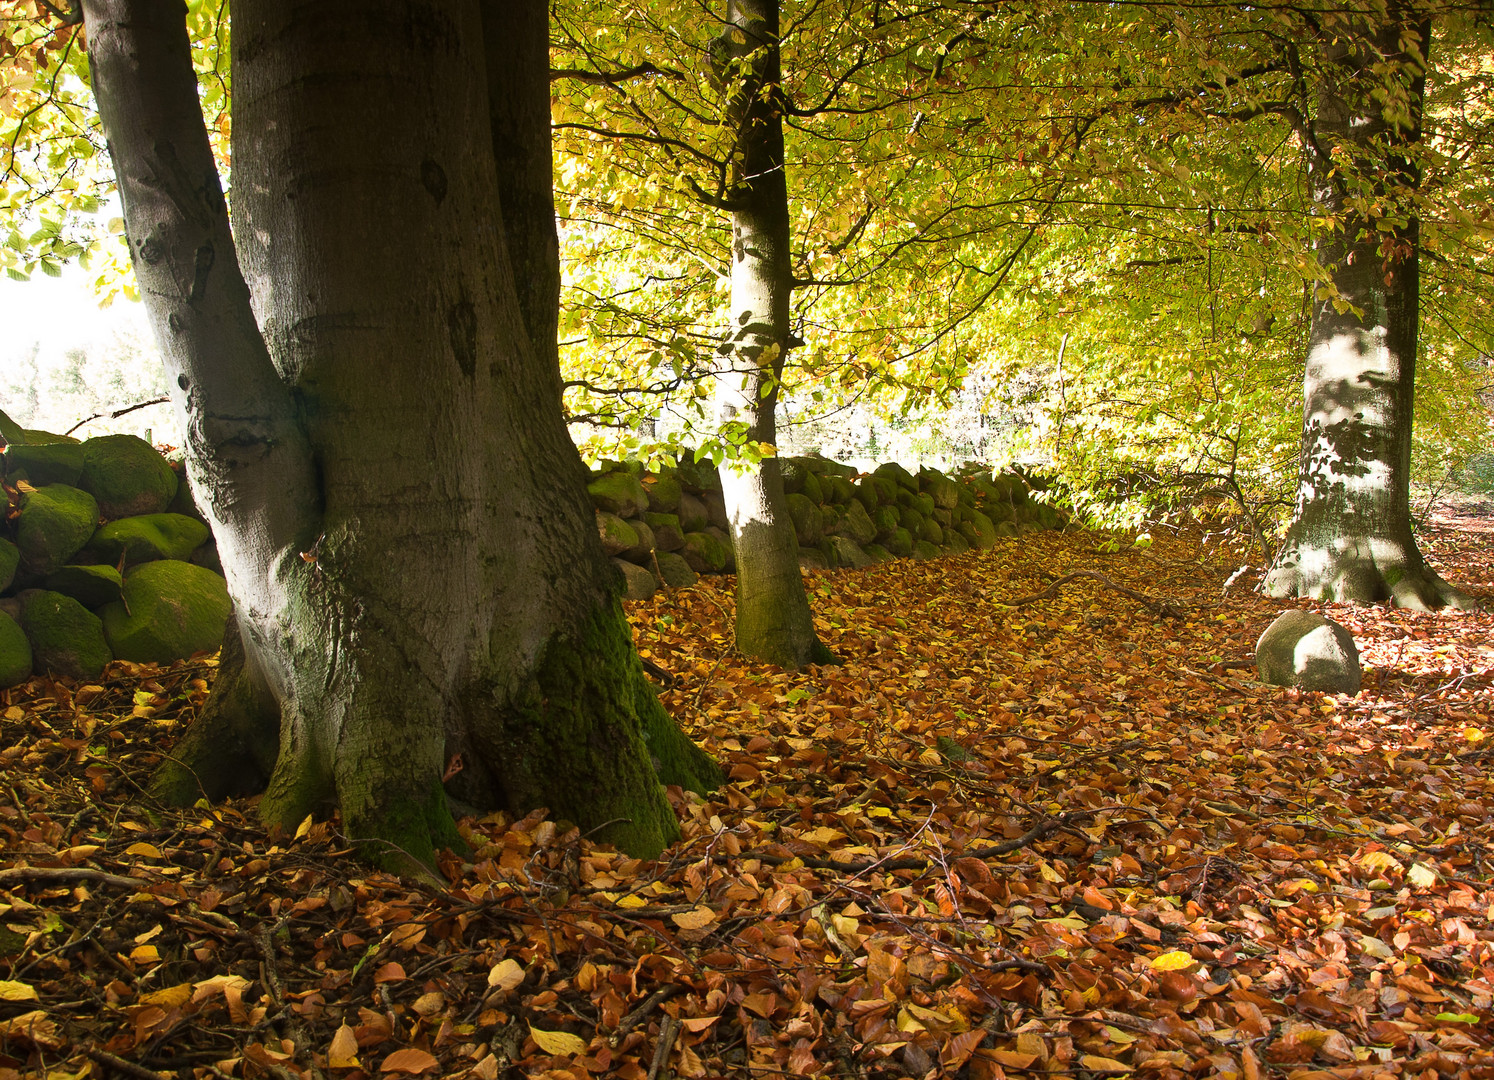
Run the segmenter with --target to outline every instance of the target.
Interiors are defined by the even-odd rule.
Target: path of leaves
[[[141,794],[149,770],[206,695],[210,664],[156,670],[115,665],[101,686],[35,681],[0,698],[0,1077],[579,1077],[1108,1077],[1494,1077],[1494,900],[1487,765],[1494,747],[1494,617],[1333,608],[1363,646],[1367,688],[1355,699],[1300,695],[1251,682],[1253,640],[1281,606],[1220,588],[1231,566],[1193,542],[1163,538],[1150,551],[1106,553],[1098,536],[1042,534],[985,553],[811,578],[823,636],[846,664],[794,675],[743,665],[727,649],[728,588],[708,582],[631,609],[641,650],[678,677],[667,703],[728,768],[731,782],[712,799],[676,798],[686,838],[657,864],[622,857],[538,816],[465,822],[476,855],[449,863],[450,890],[426,890],[360,867],[329,822],[272,839],[244,804],[165,812]],[[1444,573],[1490,596],[1494,586],[1489,534],[1465,522],[1427,542]],[[1185,606],[1183,618],[1156,618],[1089,578],[1020,609],[1001,606],[1079,568]]]

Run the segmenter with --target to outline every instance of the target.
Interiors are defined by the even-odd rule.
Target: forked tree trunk
[[[722,349],[726,369],[718,379],[718,405],[723,422],[739,424],[745,439],[775,447],[778,388],[790,342],[789,313],[793,283],[790,256],[790,226],[781,115],[778,0],[728,0],[727,28],[718,40],[717,73],[728,90],[727,122],[735,133],[729,201],[732,208],[731,328]],[[722,467],[721,481],[734,544],[737,569],[736,646],[741,653],[791,669],[835,659],[817,637],[798,563],[798,547],[776,456]]]
[[[1407,152],[1420,140],[1429,25],[1411,26],[1391,14],[1382,25],[1340,24],[1338,38],[1327,45],[1308,165],[1318,214],[1332,222],[1318,244],[1318,260],[1331,271],[1333,290],[1322,290],[1314,305],[1304,386],[1304,423],[1294,519],[1263,590],[1271,595],[1398,605],[1419,609],[1472,604],[1425,565],[1412,533],[1409,493],[1415,369],[1419,324],[1419,231],[1410,199],[1418,180],[1417,166]],[[1382,204],[1378,217],[1362,213],[1363,198]]]
[[[485,34],[477,0],[441,0],[415,8],[398,0],[241,0],[234,13],[235,231],[250,290],[245,290],[197,103],[181,7],[176,0],[88,0],[85,6],[96,91],[124,199],[131,249],[188,433],[189,468],[219,540],[244,642],[242,671],[227,663],[198,732],[158,774],[157,791],[182,801],[217,792],[263,757],[261,741],[226,761],[212,724],[228,732],[278,721],[278,753],[260,808],[266,820],[287,825],[333,804],[373,860],[402,869],[430,866],[435,847],[457,841],[442,782],[477,807],[548,808],[634,853],[655,854],[678,830],[658,778],[702,790],[717,781],[715,765],[668,720],[638,666],[582,485],[584,470],[563,426],[553,342],[530,340],[554,328],[545,284],[520,292],[511,269],[489,121],[510,133],[509,154],[550,152],[533,100],[490,108],[487,67],[544,72],[543,4],[506,5]],[[526,263],[555,259],[532,212],[526,205],[513,213]],[[504,96],[535,88],[493,81]]]

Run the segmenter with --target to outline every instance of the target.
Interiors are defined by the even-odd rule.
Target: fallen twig
[[[83,867],[59,867],[53,868],[18,867],[0,870],[0,887],[13,882],[66,883],[79,881],[137,889],[143,889],[151,883],[143,879],[114,874]]]
[[[1181,618],[1185,612],[1177,602],[1165,599],[1158,600],[1119,584],[1100,572],[1091,570],[1080,570],[1056,579],[1046,590],[1039,593],[1009,601],[1002,601],[1009,607],[1021,607],[1039,600],[1057,598],[1059,589],[1064,585],[1081,578],[1091,578],[1098,581],[1108,589],[1137,602],[1152,613],[1162,617]]]

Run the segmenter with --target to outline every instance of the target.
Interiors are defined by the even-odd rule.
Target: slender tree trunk
[[[718,379],[718,402],[722,421],[739,425],[745,440],[776,447],[776,409],[779,383],[790,344],[789,311],[793,283],[790,260],[790,226],[781,115],[778,0],[728,0],[727,25],[714,53],[718,76],[729,91],[726,121],[735,133],[729,201],[732,207],[731,328],[723,348],[727,368]],[[729,464],[721,469],[722,487],[734,543],[737,568],[736,646],[743,654],[793,669],[835,659],[817,637],[799,567],[797,542],[776,456],[753,463]]]
[[[196,99],[181,11],[172,0],[90,0],[86,9],[96,88],[123,192],[134,257],[187,418],[194,478],[203,477],[243,635],[245,664],[214,689],[279,714],[278,753],[260,809],[266,820],[291,825],[320,807],[339,806],[346,829],[382,864],[414,870],[431,864],[435,847],[457,843],[442,778],[468,802],[523,811],[541,805],[634,853],[655,854],[678,830],[657,778],[701,789],[716,782],[715,766],[669,722],[641,673],[585,497],[580,461],[564,430],[546,285],[519,292],[511,266],[489,124],[513,135],[513,152],[549,153],[531,106],[492,110],[488,93],[518,94],[517,86],[486,80],[489,62],[543,72],[543,7],[528,0],[484,19],[475,0],[440,0],[415,8],[399,0],[241,0],[235,11],[235,226],[250,291],[240,279]],[[186,799],[225,782],[221,739],[193,739],[158,778],[157,790]],[[528,265],[544,257],[543,230],[521,205],[513,214]],[[215,443],[212,404],[226,385],[239,396],[222,410],[236,422]],[[226,326],[244,345],[231,365],[214,359]],[[202,721],[243,725],[242,709],[208,709]],[[511,55],[487,56],[494,34]],[[215,301],[225,310],[214,322],[202,314]],[[250,292],[269,352],[255,330]]]
[[[1429,24],[1411,25],[1392,14],[1373,27],[1360,20],[1342,26],[1324,51],[1324,69],[1308,158],[1317,213],[1330,222],[1318,244],[1318,260],[1331,274],[1331,288],[1320,289],[1314,305],[1304,385],[1304,423],[1295,516],[1264,588],[1269,595],[1394,604],[1417,609],[1470,605],[1471,601],[1426,566],[1412,533],[1409,493],[1415,370],[1419,323],[1419,228],[1411,199],[1420,175],[1409,151],[1420,140]]]

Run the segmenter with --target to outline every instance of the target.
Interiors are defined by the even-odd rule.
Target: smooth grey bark
[[[194,363],[176,383],[215,527],[244,542],[220,546],[238,610],[246,663],[217,689],[263,683],[278,715],[278,753],[260,809],[266,820],[288,825],[330,804],[377,862],[411,870],[430,865],[435,847],[457,841],[442,784],[447,779],[468,803],[523,811],[542,805],[637,854],[656,853],[678,830],[658,778],[702,789],[716,781],[715,765],[668,721],[641,672],[582,486],[583,466],[563,427],[552,327],[543,290],[531,291],[528,312],[515,282],[490,131],[497,125],[548,163],[548,128],[531,108],[490,108],[488,63],[544,71],[543,5],[531,0],[482,13],[476,0],[440,0],[416,8],[400,0],[241,0],[235,11],[235,234],[250,289],[243,288],[197,103],[181,7],[172,0],[91,0],[86,9],[96,89],[123,189],[134,260],[165,351],[180,337]],[[193,798],[186,779],[223,766],[202,753],[164,768],[158,791]],[[243,420],[226,441],[196,436],[220,413]],[[513,216],[522,238],[540,236],[554,221],[526,222],[522,205]],[[214,361],[221,340],[236,333],[243,346],[229,365]],[[239,395],[203,420],[197,415],[229,392]],[[192,156],[179,181],[174,165],[191,143]]]
[[[1317,258],[1331,273],[1332,290],[1321,290],[1314,302],[1304,383],[1304,422],[1294,518],[1263,589],[1268,595],[1393,604],[1420,610],[1473,603],[1427,567],[1412,534],[1409,494],[1415,371],[1419,324],[1419,226],[1411,199],[1420,177],[1411,150],[1420,140],[1430,23],[1406,21],[1393,7],[1381,23],[1352,19],[1323,48],[1323,69],[1307,152],[1316,213],[1332,222],[1317,243]],[[1383,216],[1371,217],[1357,210],[1351,195],[1368,195],[1385,205]]]
[[[725,32],[716,40],[712,55],[718,77],[729,93],[725,120],[735,134],[727,199],[732,219],[731,326],[722,348],[726,369],[717,379],[718,408],[722,422],[738,424],[746,440],[775,447],[778,389],[790,343],[789,311],[793,281],[790,257],[791,236],[783,141],[778,0],[728,0]],[[740,653],[791,669],[835,659],[816,634],[798,563],[798,546],[776,457],[766,457],[755,463],[726,464],[720,472],[737,564],[735,639]]]

